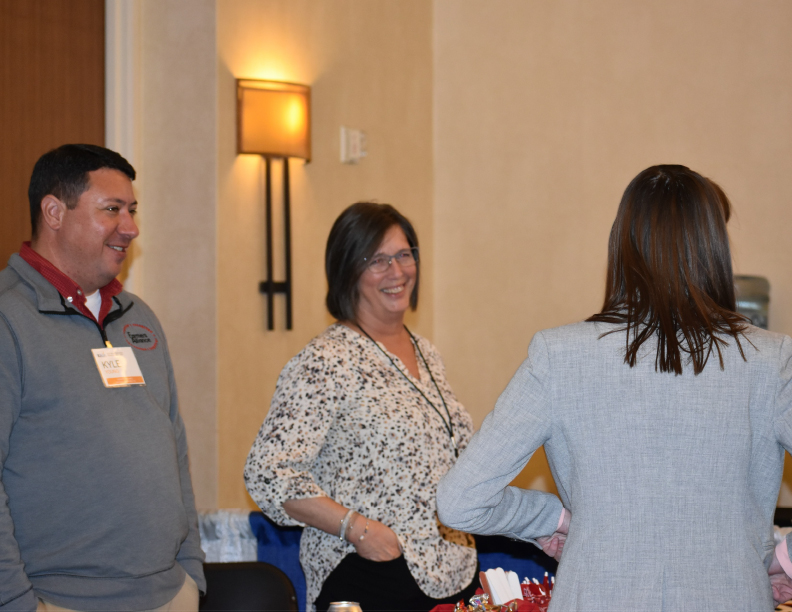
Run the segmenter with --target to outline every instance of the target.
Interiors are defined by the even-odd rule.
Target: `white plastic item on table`
[[[506,574],[502,568],[486,570],[485,575],[490,589],[490,593],[493,599],[493,604],[498,605],[502,605],[517,597],[512,592],[509,580],[507,578]],[[517,587],[519,590],[519,581],[517,581]]]
[[[206,562],[230,562],[257,561],[257,541],[250,526],[249,519],[250,512],[246,510],[225,509],[207,513],[199,513],[199,528],[202,549],[206,555]]]
[[[522,591],[520,584],[519,578],[516,572],[510,571],[505,572],[509,585],[512,596],[512,599],[516,599],[523,600]]]

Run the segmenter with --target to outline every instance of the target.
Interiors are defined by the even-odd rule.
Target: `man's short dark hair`
[[[328,285],[326,304],[331,315],[340,321],[356,322],[356,311],[359,298],[358,282],[367,265],[365,259],[375,254],[387,231],[395,225],[401,226],[410,247],[418,247],[417,235],[410,221],[389,204],[381,204],[369,202],[359,202],[346,208],[335,221],[328,238],[325,257],[325,266]],[[415,285],[410,297],[410,306],[414,310],[417,305],[420,274],[420,259],[417,263]]]
[[[32,235],[36,237],[41,211],[41,200],[48,195],[52,195],[64,202],[69,209],[73,209],[77,204],[80,196],[89,186],[89,172],[105,168],[117,170],[126,175],[130,180],[134,180],[136,175],[134,168],[119,154],[101,146],[86,144],[66,144],[50,151],[41,156],[35,164],[31,177],[28,192],[32,230]]]

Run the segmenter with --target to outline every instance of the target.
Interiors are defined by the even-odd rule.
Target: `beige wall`
[[[578,1],[472,0],[436,0],[434,4],[435,228],[435,341],[446,359],[450,381],[478,424],[524,357],[530,337],[540,329],[576,321],[598,310],[603,295],[607,237],[621,193],[631,178],[648,165],[681,162],[719,182],[735,204],[736,215],[730,226],[737,272],[765,275],[771,282],[771,328],[792,334],[792,243],[787,236],[792,225],[792,184],[787,178],[792,151],[792,36],[792,3],[785,0],[766,1],[610,0],[596,3]],[[523,475],[521,483],[553,488],[542,456]]]
[[[267,411],[278,374],[287,361],[331,321],[324,308],[325,282],[323,268],[324,244],[333,220],[347,205],[364,198],[393,203],[415,223],[426,263],[419,312],[410,322],[418,332],[432,336],[432,278],[432,124],[431,3],[421,0],[338,0],[318,2],[314,0],[221,0],[217,1],[218,95],[218,306],[219,398],[217,416],[219,427],[219,507],[244,507],[250,504],[242,479],[244,460]],[[276,331],[266,331],[265,299],[258,293],[258,284],[265,276],[263,209],[259,184],[259,158],[235,155],[235,77],[276,79],[304,83],[312,87],[313,160],[307,166],[297,160],[291,161],[293,234],[294,331],[285,331],[281,297],[276,298]],[[342,165],[339,160],[339,129],[341,125],[367,130],[370,155],[357,166]],[[280,261],[276,251],[276,271]]]
[[[251,506],[240,477],[244,459],[267,408],[280,367],[330,321],[324,309],[323,248],[332,220],[350,202],[371,197],[393,203],[413,219],[421,237],[424,266],[421,307],[409,324],[434,340],[444,355],[452,384],[478,424],[518,365],[535,330],[580,319],[598,309],[602,295],[608,231],[622,190],[636,173],[652,163],[682,162],[720,182],[735,203],[736,215],[731,225],[737,272],[766,275],[772,284],[771,327],[792,333],[791,242],[785,237],[792,218],[785,172],[792,144],[791,4],[785,0],[666,1],[410,0],[144,0],[139,2],[139,107],[135,114],[142,232],[134,265],[134,289],[155,308],[168,333],[190,441],[194,483],[201,508]],[[277,298],[276,331],[265,331],[265,301],[256,288],[264,276],[263,216],[257,158],[235,155],[234,77],[273,78],[310,84],[313,92],[313,162],[292,161],[295,330],[283,331],[282,298]],[[340,165],[338,133],[341,124],[368,131],[370,155],[359,166]],[[520,478],[522,484],[553,489],[545,464],[538,457]],[[792,490],[785,486],[780,502],[792,506]]]
[[[139,62],[139,104],[135,116],[136,131],[140,235],[135,248],[134,290],[152,307],[166,330],[180,397],[181,412],[187,428],[193,482],[199,508],[217,507],[217,432],[216,417],[217,389],[216,186],[217,166],[215,9],[213,0],[143,0],[138,5],[135,53]]]

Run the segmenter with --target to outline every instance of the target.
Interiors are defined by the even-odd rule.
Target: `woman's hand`
[[[364,558],[374,561],[387,561],[397,558],[401,555],[401,547],[397,536],[389,527],[375,520],[367,518],[355,512],[351,517],[344,537],[354,545],[358,554]],[[291,499],[284,502],[283,507],[286,513],[293,518],[336,536],[348,509],[328,497],[316,497],[304,499]],[[368,531],[365,530],[368,519]],[[363,540],[359,539],[364,534]]]
[[[536,538],[542,549],[547,555],[558,561],[560,561],[566,539],[566,535],[556,532],[550,536],[544,536]]]
[[[792,580],[786,575],[775,554],[773,554],[771,564],[768,572],[770,579],[774,601],[777,605],[792,599]]]
[[[774,601],[776,605],[778,605],[792,599],[792,581],[785,573],[770,575],[770,579]]]
[[[381,522],[356,514],[353,518],[353,522],[347,533],[347,540],[354,545],[358,554],[365,559],[378,562],[389,561],[397,558],[402,555],[401,545],[395,532]],[[368,530],[365,529],[368,522]],[[362,534],[363,540],[359,539]]]
[[[565,510],[563,520],[557,531],[549,536],[544,536],[536,538],[543,551],[557,561],[561,558],[570,523],[571,519],[571,511]]]

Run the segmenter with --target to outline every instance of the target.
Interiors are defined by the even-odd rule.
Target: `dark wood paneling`
[[[4,267],[10,254],[17,251],[21,241],[30,238],[30,227],[27,188],[33,165],[41,154],[64,143],[77,142],[104,145],[104,0],[0,0],[0,268]]]

